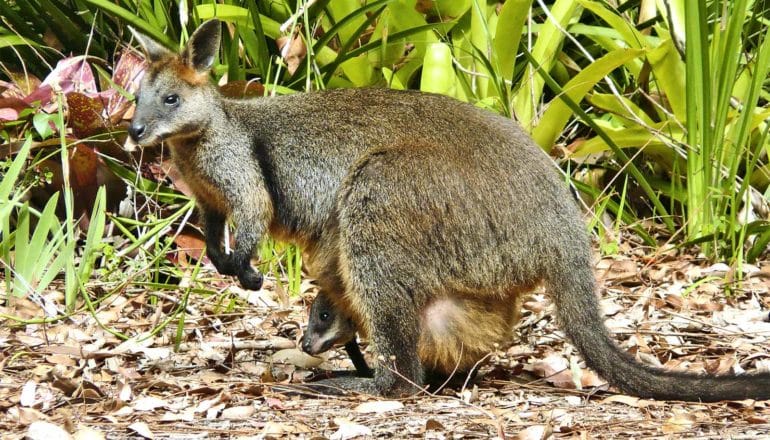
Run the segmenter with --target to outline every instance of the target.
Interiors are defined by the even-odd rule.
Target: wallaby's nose
[[[146,132],[146,126],[143,124],[139,124],[133,123],[128,127],[128,132],[133,141],[139,141],[143,137]]]
[[[307,336],[303,336],[300,342],[301,348],[303,352],[308,353],[309,353],[310,349],[310,344],[311,342]]]

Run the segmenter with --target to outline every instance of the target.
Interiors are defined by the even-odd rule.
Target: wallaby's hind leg
[[[419,326],[417,310],[412,299],[404,292],[397,288],[398,284],[391,281],[383,280],[383,284],[391,284],[374,291],[370,291],[362,296],[362,302],[359,306],[362,315],[369,324],[371,339],[374,344],[378,358],[375,367],[374,385],[376,390],[383,395],[398,396],[415,394],[423,384],[423,370],[417,352]],[[377,307],[380,301],[392,302],[389,307]]]

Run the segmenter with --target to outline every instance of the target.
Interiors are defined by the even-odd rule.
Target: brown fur
[[[553,298],[559,322],[588,365],[621,390],[643,397],[703,401],[770,397],[770,373],[711,376],[668,371],[644,365],[619,348],[610,337],[599,312],[589,239],[572,197],[552,162],[514,122],[481,109],[440,95],[380,89],[341,90],[248,100],[231,100],[221,96],[212,84],[192,84],[170,67],[144,79],[129,134],[141,146],[165,142],[171,145],[174,160],[194,190],[205,219],[207,252],[220,273],[235,274],[245,288],[260,288],[261,276],[250,264],[250,256],[268,230],[305,247],[309,265],[322,289],[339,298],[345,312],[360,322],[384,361],[376,364],[374,378],[339,378],[320,385],[384,395],[412,394],[424,379],[424,362],[442,366],[457,358],[458,347],[470,346],[473,358],[490,349],[490,343],[509,337],[512,312],[522,292],[542,283]],[[178,59],[200,75],[210,70],[218,51],[221,24],[210,20],[197,29]],[[445,298],[458,305],[447,328],[431,320],[431,310]],[[236,224],[235,247],[231,255],[222,250],[223,226],[228,219]],[[153,62],[172,55],[146,37],[139,37]],[[424,341],[421,334],[426,319],[435,335]],[[438,346],[434,354],[419,348],[429,343]]]

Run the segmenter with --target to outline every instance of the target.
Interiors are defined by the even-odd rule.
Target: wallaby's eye
[[[320,315],[320,317],[321,321],[325,321],[329,319],[329,313],[327,312],[322,312]]]
[[[179,96],[175,94],[170,94],[172,95],[167,95],[164,99],[164,104],[168,106],[175,106],[179,104]]]

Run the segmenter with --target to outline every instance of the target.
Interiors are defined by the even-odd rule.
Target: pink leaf
[[[14,121],[18,119],[19,113],[15,110],[11,108],[0,108],[0,121]]]
[[[147,65],[143,58],[131,51],[125,51],[119,58],[114,68],[112,80],[116,85],[133,94],[135,93],[144,74]],[[117,123],[120,119],[124,118],[132,103],[118,91],[112,88],[102,92],[99,95],[103,102],[109,118],[113,123]]]
[[[90,66],[86,61],[86,56],[78,56],[65,58],[59,61],[54,69],[44,80],[41,85],[41,88],[32,93],[30,97],[46,86],[56,91],[60,91],[65,94],[72,92],[80,92],[88,95],[97,93],[96,81]],[[53,93],[47,102],[41,100],[44,110],[50,112],[56,109],[56,103],[52,102]]]

